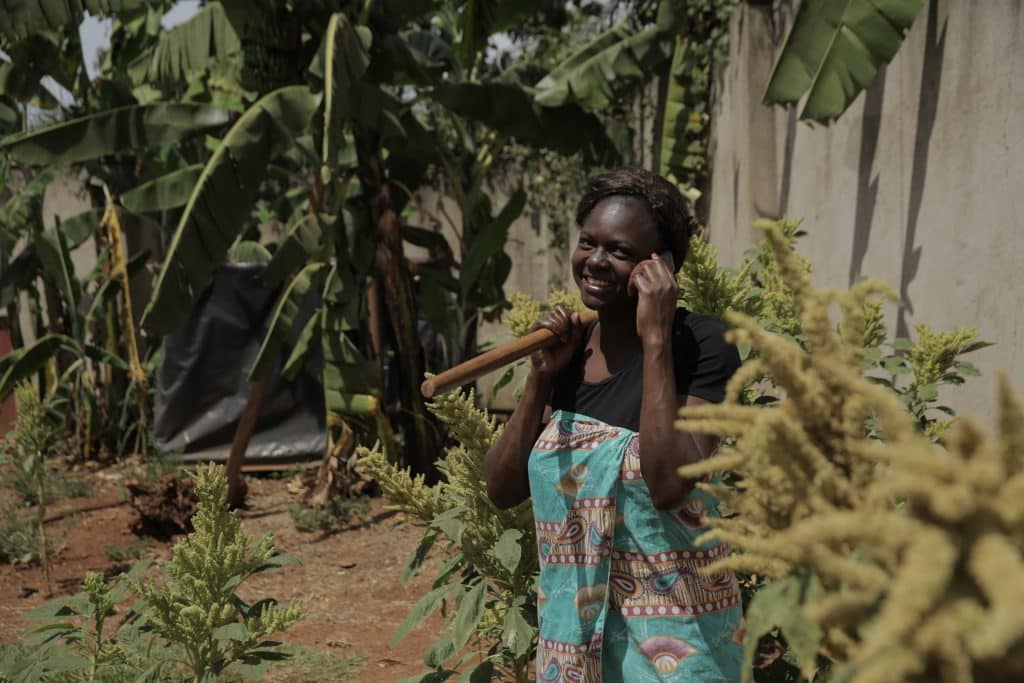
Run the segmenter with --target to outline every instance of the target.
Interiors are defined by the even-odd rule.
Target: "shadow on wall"
[[[858,177],[855,220],[851,259],[849,270],[848,285],[853,286],[862,276],[862,267],[869,243],[877,198],[880,173],[872,179],[871,174],[875,159],[880,132],[882,110],[887,69],[884,65],[879,71],[875,80],[865,93],[865,103],[861,131],[861,143],[858,167]]]
[[[943,21],[941,35],[938,30],[938,0],[930,0],[928,11],[928,20],[922,69],[914,152],[913,156],[907,225],[904,242],[900,297],[903,304],[899,310],[897,325],[897,336],[908,336],[907,314],[913,314],[913,304],[909,296],[909,287],[916,275],[920,264],[922,247],[914,247],[926,176],[930,143],[937,113],[945,48],[947,24],[948,19]]]

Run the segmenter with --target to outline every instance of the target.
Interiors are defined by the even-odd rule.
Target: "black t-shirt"
[[[726,383],[741,363],[736,348],[724,340],[725,325],[715,318],[678,308],[674,319],[672,345],[677,394],[694,396],[716,403],[723,401]],[[584,350],[597,322],[588,326],[581,349],[558,376],[550,400],[551,409],[570,410],[618,427],[639,431],[642,394],[642,352],[633,357],[622,370],[599,382],[584,382]]]

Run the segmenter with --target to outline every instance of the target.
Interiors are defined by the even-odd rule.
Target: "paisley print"
[[[637,647],[647,658],[659,674],[672,674],[686,658],[698,652],[698,650],[685,640],[665,635],[660,635],[645,639]]]

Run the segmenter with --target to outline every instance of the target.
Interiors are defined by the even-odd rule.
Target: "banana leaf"
[[[322,309],[311,316],[304,326],[291,352],[282,369],[282,376],[293,381],[303,366],[308,355],[314,349],[314,344],[319,342],[321,333],[321,324],[323,313]]]
[[[0,400],[6,399],[11,393],[18,382],[29,377],[45,366],[46,362],[59,350],[69,344],[74,345],[73,340],[63,335],[55,334],[50,334],[41,338],[32,344],[17,350],[0,359]]]
[[[474,56],[485,47],[490,36],[518,26],[531,15],[546,4],[545,0],[468,0],[459,14],[462,24],[462,39],[456,46],[456,52],[466,65],[470,65]]]
[[[149,146],[174,144],[189,136],[221,127],[228,121],[228,112],[220,108],[197,104],[152,104],[121,107],[62,122],[0,140],[0,150],[7,150],[16,161],[31,165],[71,164],[127,150],[141,151]]]
[[[372,3],[370,17],[370,27],[375,34],[395,33],[404,28],[409,24],[442,5],[441,0],[377,0]]]
[[[228,261],[232,263],[245,263],[266,265],[271,261],[271,254],[268,249],[256,241],[250,240],[241,240],[232,245],[228,252]]]
[[[198,180],[176,230],[155,285],[153,296],[143,314],[142,325],[153,334],[165,334],[179,325],[207,284],[214,269],[223,261],[230,246],[235,241],[251,211],[254,199],[272,158],[295,140],[294,136],[306,128],[321,99],[304,86],[286,86],[270,93],[256,102],[243,114],[222,139]]]
[[[32,222],[39,220],[39,214],[45,189],[66,169],[62,165],[56,165],[42,170],[0,207],[0,228],[4,233],[4,238],[11,238],[16,239],[27,232]]]
[[[115,13],[137,9],[146,5],[149,0],[0,0],[0,41],[15,42],[36,33],[57,29],[70,24],[78,25],[82,20],[86,11],[93,16],[108,16]]]
[[[320,291],[323,287],[328,271],[327,263],[317,262],[308,265],[296,275],[280,297],[267,333],[259,350],[249,375],[249,382],[257,382],[272,371],[278,359],[279,353],[294,326],[302,301],[311,290]]]
[[[841,115],[850,105],[860,92],[872,82],[879,68],[891,61],[924,4],[924,0],[803,0],[771,74],[763,99],[764,104],[794,105],[806,92],[807,97],[800,119],[826,123]]]
[[[344,14],[339,12],[332,15],[320,49],[318,60],[323,69],[324,87],[323,97],[324,113],[324,122],[321,161],[328,174],[333,173],[336,166],[339,143],[347,121],[351,114],[351,84],[362,77],[370,61],[369,48],[372,42],[372,35],[366,27],[352,25]]]
[[[326,304],[324,308],[321,337],[324,357],[323,384],[327,417],[373,413],[377,407],[377,401],[373,400],[379,393],[379,367],[376,363],[365,359],[345,333],[349,326],[343,306]]]
[[[546,107],[557,107],[569,103],[577,103],[585,110],[595,112],[602,110],[645,81],[671,59],[674,37],[656,25],[634,34],[622,26],[609,30],[618,40],[611,42],[608,35],[602,34],[591,44],[583,48],[579,56],[570,57],[566,65],[555,70],[536,85],[535,102]]]
[[[156,212],[169,210],[185,205],[203,170],[203,164],[194,164],[163,175],[140,185],[124,193],[121,197],[121,203],[128,210],[134,213]]]
[[[572,103],[556,107],[543,107],[537,104],[526,90],[512,83],[481,83],[443,84],[434,89],[433,98],[443,105],[466,117],[479,121],[504,134],[512,136],[526,144],[546,147],[566,154],[581,153],[587,162],[603,165],[616,165],[630,158],[628,134]]]
[[[432,85],[440,79],[445,71],[455,67],[456,60],[452,47],[440,37],[426,31],[412,31],[402,34],[388,34],[375,41],[373,48],[373,57],[368,72],[370,80],[380,83],[393,83],[398,84],[410,81],[420,85]],[[408,76],[408,81],[401,78],[401,74]]]
[[[75,275],[67,243],[62,233],[58,230],[48,230],[37,233],[33,243],[41,265],[43,274],[60,292],[70,311],[75,312],[82,294],[80,284]],[[71,320],[74,337],[77,338],[78,316],[71,314]]]
[[[460,287],[464,298],[474,284],[484,267],[492,257],[500,253],[507,240],[508,231],[513,221],[519,217],[525,205],[527,195],[520,188],[509,199],[500,213],[475,236],[462,263],[460,270]]]
[[[684,35],[677,36],[665,100],[665,108],[659,140],[660,148],[660,173],[664,176],[673,175],[679,181],[685,181],[689,172],[696,170],[697,166],[704,163],[702,155],[694,154],[689,147],[693,137],[704,128],[705,104],[688,100],[688,91],[681,81],[693,66],[690,43]]]
[[[151,49],[137,56],[128,66],[128,75],[134,86],[145,85],[164,87],[186,84],[206,67],[212,59],[222,59],[241,51],[243,42],[220,2],[210,2],[191,18],[167,32],[161,33],[157,42]]]
[[[263,281],[266,286],[272,288],[276,287],[305,263],[319,254],[323,247],[323,229],[317,216],[303,213],[288,229],[272,256],[271,260],[263,274]]]

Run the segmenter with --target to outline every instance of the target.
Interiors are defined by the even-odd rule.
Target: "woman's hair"
[[[663,241],[672,252],[676,272],[680,268],[686,256],[693,225],[693,220],[686,201],[677,187],[662,176],[638,167],[624,167],[599,174],[588,181],[585,192],[577,206],[576,223],[581,226],[595,206],[602,200],[613,196],[638,198],[644,202]]]

